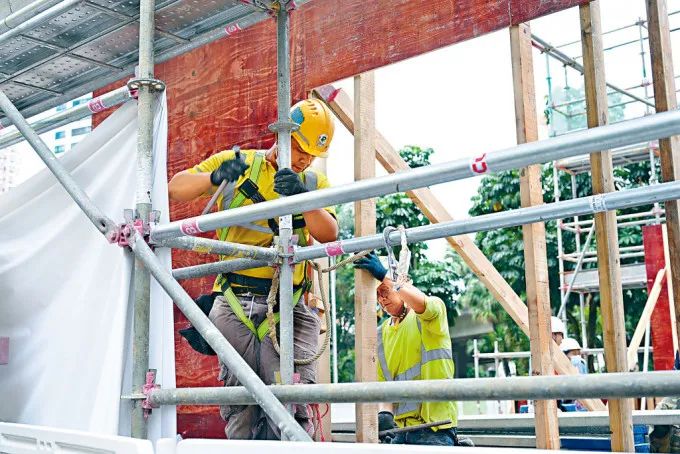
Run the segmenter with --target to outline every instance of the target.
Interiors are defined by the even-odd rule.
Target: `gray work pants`
[[[223,297],[218,296],[208,317],[247,363],[267,385],[276,384],[280,363],[279,355],[274,348],[268,334],[260,342],[256,335],[235,315],[230,306]],[[266,415],[259,406],[226,405],[220,407],[220,413],[227,423],[225,430],[228,439],[280,439],[280,430]],[[294,308],[294,359],[302,359],[311,357],[317,353],[320,324],[318,316],[311,311],[302,299]],[[237,295],[246,316],[251,319],[256,329],[266,318],[267,305],[265,296],[255,296]],[[296,405],[295,418],[311,435],[314,431],[313,420],[310,407],[306,405]],[[295,372],[300,375],[300,383],[311,384],[316,383],[316,362],[309,365],[295,367]],[[220,374],[219,379],[224,381],[224,386],[241,386],[235,374],[220,362]]]

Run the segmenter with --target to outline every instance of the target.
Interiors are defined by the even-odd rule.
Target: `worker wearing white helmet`
[[[566,336],[566,329],[564,324],[562,320],[558,317],[552,316],[551,319],[551,326],[552,337],[559,347],[563,340]]]
[[[567,356],[570,360],[573,366],[576,367],[580,374],[587,374],[588,372],[587,366],[585,361],[581,355],[581,347],[577,340],[572,338],[565,338],[560,345],[561,349]]]

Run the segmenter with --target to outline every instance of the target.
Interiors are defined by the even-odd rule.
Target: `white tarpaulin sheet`
[[[46,168],[27,181],[0,198],[0,337],[9,337],[9,363],[0,366],[0,421],[52,426],[108,434],[129,434],[129,403],[119,397],[130,392],[131,308],[129,304],[131,292],[132,253],[107,243]],[[135,207],[135,157],[137,142],[137,103],[129,102],[121,107],[60,161],[100,209],[116,222],[122,222],[124,209]],[[158,383],[174,388],[174,363],[171,301],[152,279],[150,367],[159,370]],[[168,222],[166,166],[167,118],[165,95],[157,103],[154,124],[154,175],[153,204],[162,214],[161,222]],[[151,439],[175,435],[175,408],[156,409],[150,420],[149,433]],[[169,269],[170,257],[168,250],[160,250],[157,255]]]

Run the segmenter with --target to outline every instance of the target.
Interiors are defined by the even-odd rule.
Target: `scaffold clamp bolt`
[[[146,398],[142,403],[142,407],[144,410],[144,417],[147,418],[151,413],[153,408],[159,408],[159,405],[155,405],[149,400],[149,396],[152,390],[160,388],[160,385],[155,383],[156,379],[156,369],[150,369],[146,374],[146,381],[142,388],[142,391]]]

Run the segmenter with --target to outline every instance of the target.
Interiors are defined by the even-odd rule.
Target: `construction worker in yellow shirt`
[[[446,309],[442,299],[426,295],[408,282],[399,288],[376,255],[372,253],[354,263],[356,268],[368,270],[380,283],[377,292],[378,304],[391,317],[378,327],[378,381],[390,381],[454,379],[454,367]],[[456,431],[457,421],[457,409],[454,401],[437,402],[398,402],[393,404],[393,408],[379,412],[379,431],[386,431],[397,427],[402,428],[449,420],[449,423],[434,427],[399,433],[389,441],[393,444],[459,445]]]
[[[197,165],[174,176],[168,185],[171,200],[187,201],[214,193],[223,182],[228,182],[217,201],[218,209],[223,210],[329,187],[328,179],[324,174],[309,167],[316,157],[325,157],[333,137],[334,125],[330,110],[320,100],[308,99],[295,104],[291,110],[291,118],[300,128],[292,133],[291,169],[278,169],[276,144],[269,150],[235,150],[221,151]],[[274,270],[270,266],[218,275],[213,288],[214,303],[203,304],[212,322],[266,384],[276,384],[279,376],[279,357],[268,334],[271,327],[267,319],[267,296],[271,287]],[[317,353],[320,324],[319,318],[304,302],[304,294],[309,288],[307,264],[296,264],[294,271],[294,359],[309,359]],[[243,406],[227,405],[221,407],[221,415],[227,421],[226,434],[229,439],[280,439],[280,430],[258,406]],[[322,243],[337,240],[338,226],[333,207],[308,211],[293,216],[293,226],[299,245],[306,245],[314,239]],[[277,219],[270,219],[216,230],[219,240],[256,246],[269,247],[278,233]],[[310,406],[298,405],[294,416],[311,435],[315,431]],[[316,363],[294,366],[301,383],[310,384],[316,382]],[[235,374],[221,363],[219,379],[227,386],[240,386]],[[275,318],[278,325],[278,303]]]

